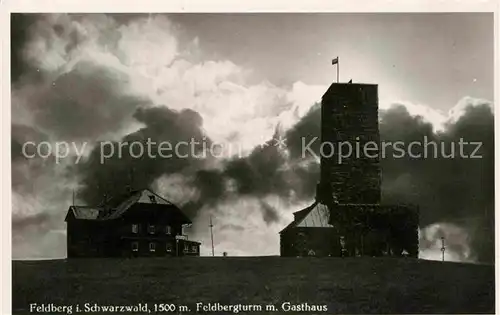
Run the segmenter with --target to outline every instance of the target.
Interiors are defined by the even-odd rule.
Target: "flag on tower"
[[[332,65],[337,65],[337,84],[339,81],[339,57],[337,56],[336,58],[332,59]]]

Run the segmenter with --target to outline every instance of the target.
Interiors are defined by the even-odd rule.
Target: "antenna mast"
[[[213,230],[212,215],[210,215],[210,223],[209,227],[210,227],[211,236],[212,252],[212,256],[214,256],[214,249],[213,234]]]
[[[445,259],[445,249],[446,251],[445,244],[445,238],[443,237],[441,237],[442,247],[441,246],[442,256],[442,260],[444,263]]]

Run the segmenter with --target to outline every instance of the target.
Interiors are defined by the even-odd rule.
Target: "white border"
[[[0,235],[1,252],[2,256],[0,278],[1,285],[0,310],[1,314],[11,314],[11,286],[11,201],[10,128],[11,124],[10,111],[10,12],[92,12],[96,13],[109,12],[123,13],[128,12],[284,12],[495,12],[495,80],[496,84],[494,97],[495,111],[498,115],[499,85],[499,64],[498,60],[499,52],[498,36],[500,32],[500,24],[498,20],[499,2],[494,0],[409,0],[377,1],[373,0],[359,1],[320,0],[298,1],[286,1],[254,0],[245,2],[230,0],[199,0],[193,1],[171,0],[138,0],[0,0],[0,29],[2,44],[0,52],[1,66],[0,82],[2,83],[1,95],[0,134],[2,146],[0,157],[1,181],[0,199],[2,204]],[[500,135],[499,118],[495,114],[495,154],[496,196],[500,195],[500,186],[498,180],[500,173],[500,158],[499,139]],[[496,228],[495,239],[496,261],[500,257],[499,252],[500,233]],[[499,297],[499,273],[498,264],[495,264],[496,297]],[[495,216],[498,221],[499,215],[500,201],[498,196],[495,203]],[[500,312],[499,299],[496,299],[496,312]]]
[[[142,0],[138,1],[108,0],[3,0],[3,4],[12,12],[97,12],[101,13],[122,12],[442,12],[492,12],[498,9],[498,1],[490,0],[402,0],[383,1],[379,0],[365,1],[325,0],[293,1],[279,0],[281,1],[263,0],[240,1],[228,0],[171,0],[166,1],[158,0]]]
[[[493,102],[495,111],[494,114],[495,127],[494,142],[495,148],[494,152],[495,156],[495,313],[500,313],[499,296],[500,298],[499,271],[500,271],[498,262],[500,257],[499,252],[500,236],[500,232],[498,228],[500,210],[500,185],[499,181],[500,175],[500,141],[498,141],[500,137],[500,118],[498,117],[500,105],[498,103],[500,94],[499,93],[500,89],[499,78],[499,65],[500,67],[499,58],[500,51],[499,48],[500,24],[499,19],[499,14],[500,2],[496,4],[496,9],[494,13],[494,84],[494,98]]]
[[[12,289],[11,258],[12,254],[11,249],[11,215],[12,211],[11,202],[11,166],[10,133],[11,129],[10,108],[10,81],[10,18],[2,3],[0,19],[1,45],[0,57],[1,61],[1,74],[0,78],[2,85],[0,92],[2,99],[0,113],[0,134],[2,146],[0,156],[1,181],[0,194],[1,205],[0,230],[0,247],[3,254],[0,263],[0,313],[7,314],[11,314],[12,302],[11,294]]]

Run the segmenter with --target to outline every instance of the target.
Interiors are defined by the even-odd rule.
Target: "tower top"
[[[378,84],[361,83],[357,83],[347,82],[343,83],[333,82],[327,90],[323,95],[323,98],[329,97],[331,95],[335,95],[344,94],[348,91],[352,91],[353,92],[358,93],[364,89],[368,89],[372,88],[378,89]]]

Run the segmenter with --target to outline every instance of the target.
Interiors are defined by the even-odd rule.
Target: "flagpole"
[[[339,83],[339,60],[337,56],[337,83]]]
[[[210,215],[210,226],[211,238],[212,252],[212,256],[214,256],[214,250],[213,235],[213,230],[212,215]]]
[[[337,83],[339,83],[339,57],[337,56],[336,58],[332,59],[332,65],[336,65],[337,67],[336,66],[337,72]]]
[[[444,237],[441,237],[442,247],[441,249],[442,253],[442,260],[444,263],[445,259],[445,242],[444,244],[445,240]]]

